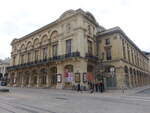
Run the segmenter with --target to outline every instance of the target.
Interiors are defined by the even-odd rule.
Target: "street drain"
[[[67,98],[60,97],[56,97],[56,99],[65,100],[67,100]]]

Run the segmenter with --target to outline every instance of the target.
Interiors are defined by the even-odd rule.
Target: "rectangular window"
[[[130,63],[130,51],[128,47],[128,60]]]
[[[111,49],[112,48],[108,48],[107,50],[106,48],[106,59],[108,60],[112,60]]]
[[[89,41],[88,39],[88,52],[91,56],[93,53],[93,52],[92,49],[93,51],[92,45],[92,41]]]
[[[126,50],[124,45],[123,47],[123,54],[125,60],[126,58]]]
[[[47,59],[47,48],[43,48],[43,59]]]
[[[110,43],[110,39],[106,39],[105,42],[106,45],[109,45]]]
[[[13,57],[13,65],[15,65],[15,63],[16,57]]]
[[[22,55],[21,58],[21,64],[25,63],[24,62],[24,55]]]
[[[52,54],[53,56],[57,56],[57,44],[56,44],[52,46]]]
[[[132,58],[132,63],[134,64],[133,52],[133,50],[131,50]]]
[[[66,54],[72,53],[71,52],[71,45],[72,47],[71,42],[73,40],[70,39],[68,40],[66,40]]]
[[[37,49],[35,52],[35,61],[38,61],[39,51]]]
[[[28,62],[32,61],[31,60],[31,53],[28,53]]]

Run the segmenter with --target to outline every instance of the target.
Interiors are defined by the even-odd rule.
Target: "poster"
[[[87,82],[87,73],[83,73],[83,82]]]
[[[70,72],[68,72],[67,82],[68,80],[68,82],[72,82],[73,80],[73,74]]]
[[[61,83],[62,79],[62,78],[61,74],[58,74],[57,77],[57,82],[60,83]]]
[[[80,73],[75,73],[75,82],[79,83],[80,81]]]

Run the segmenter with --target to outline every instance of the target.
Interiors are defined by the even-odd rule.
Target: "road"
[[[107,95],[106,93],[102,94],[98,94],[98,93],[94,94],[90,94],[86,92],[81,93],[73,91],[65,90],[45,89],[24,88],[8,88],[10,89],[10,93],[0,93],[0,113],[150,113],[150,93],[146,93],[150,91],[150,89],[144,90],[145,91],[138,93],[140,94],[124,95],[117,95],[111,94]]]

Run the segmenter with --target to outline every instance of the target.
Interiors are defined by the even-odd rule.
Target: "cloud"
[[[150,51],[150,45],[149,47],[150,38],[149,31],[150,21],[149,23],[150,18],[149,9],[150,11],[149,4],[150,2],[147,0],[98,0],[100,1],[94,0],[78,0],[74,1],[68,0],[57,0],[53,1],[47,0],[4,0],[0,2],[0,40],[1,38],[0,45],[0,58],[2,58],[10,56],[11,47],[10,44],[13,38],[19,38],[45,25],[52,22],[58,18],[65,11],[71,9],[76,9],[81,8],[86,11],[90,11],[95,17],[99,23],[101,25],[107,28],[113,27],[116,26],[120,26],[126,33],[138,46],[140,49]]]

